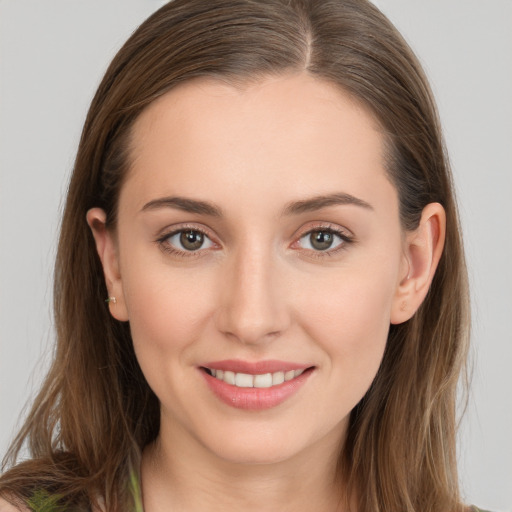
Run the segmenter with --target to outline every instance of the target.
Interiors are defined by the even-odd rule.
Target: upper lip
[[[265,360],[253,362],[235,359],[233,360],[224,360],[205,363],[202,367],[216,370],[231,371],[235,373],[243,373],[256,375],[260,374],[271,373],[282,371],[286,372],[292,370],[305,369],[313,366],[309,364],[304,364],[285,361],[273,360]]]

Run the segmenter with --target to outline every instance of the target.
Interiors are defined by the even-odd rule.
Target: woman
[[[1,508],[54,506],[72,510],[200,510],[257,510],[452,511],[464,509],[458,493],[455,453],[455,388],[466,357],[468,317],[466,274],[455,201],[434,103],[419,64],[397,32],[376,8],[364,1],[232,1],[176,0],[163,7],[137,30],[116,56],[95,96],[85,124],[66,203],[56,268],[55,307],[58,344],[54,363],[33,408],[8,455],[12,466],[0,479]],[[31,447],[33,459],[14,465],[23,442]]]

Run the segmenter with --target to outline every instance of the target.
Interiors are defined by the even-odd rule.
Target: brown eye
[[[187,250],[192,251],[200,249],[204,241],[204,234],[198,231],[194,231],[190,230],[191,231],[185,231],[181,232],[180,237],[180,242],[183,248]]]
[[[300,238],[300,244],[302,248],[315,251],[322,251],[326,252],[330,249],[334,249],[348,241],[343,235],[328,229],[316,229],[318,230],[311,231],[307,233]]]
[[[192,252],[212,247],[214,245],[207,235],[198,230],[188,229],[175,232],[161,240],[176,250],[184,252]]]
[[[326,250],[330,248],[333,244],[334,236],[331,232],[319,231],[315,231],[310,234],[310,242],[312,247],[317,250]]]

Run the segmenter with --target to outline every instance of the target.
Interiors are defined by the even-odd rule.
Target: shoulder
[[[0,497],[0,512],[30,512],[28,508],[26,507],[22,507],[22,508],[14,506],[14,505],[4,499]]]

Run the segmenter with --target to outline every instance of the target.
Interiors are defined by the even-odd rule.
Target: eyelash
[[[334,256],[347,249],[347,246],[355,242],[354,236],[347,233],[346,231],[328,224],[324,224],[320,225],[317,225],[301,234],[292,245],[296,244],[305,237],[309,236],[313,233],[318,232],[328,233],[336,236],[342,240],[334,249],[328,249],[324,251],[308,249],[305,250],[310,258],[321,258]]]
[[[201,256],[202,249],[195,251],[187,251],[178,249],[170,244],[167,240],[176,235],[187,231],[201,233],[206,238],[216,245],[212,240],[212,238],[206,231],[197,226],[191,226],[185,225],[166,233],[159,237],[156,241],[160,248],[165,252],[175,256],[187,258],[192,258]]]
[[[319,250],[305,249],[309,257],[318,258],[333,256],[346,249],[348,245],[354,243],[355,239],[345,231],[331,225],[322,224],[314,227],[300,234],[292,245],[298,244],[303,238],[316,232],[322,232],[331,234],[340,238],[342,242],[333,249],[328,249],[324,251]],[[197,226],[190,226],[186,225],[168,232],[157,238],[156,242],[163,251],[172,255],[179,257],[189,258],[200,257],[204,249],[199,249],[195,251],[188,251],[177,249],[168,242],[169,238],[181,233],[188,231],[201,233],[205,237],[214,245],[218,245],[213,241],[211,236],[206,231]]]

